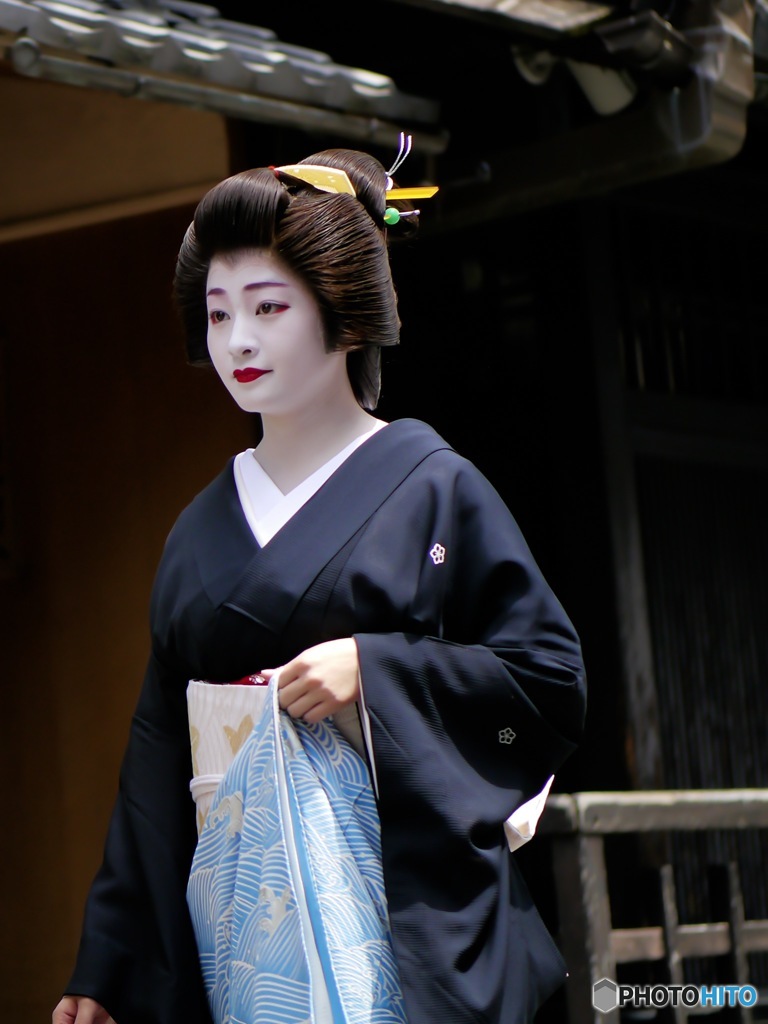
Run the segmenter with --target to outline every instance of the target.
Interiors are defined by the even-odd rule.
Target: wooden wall
[[[19,77],[0,61],[0,243],[116,218],[195,202],[209,186],[228,174],[228,130],[224,117],[172,104],[134,101],[106,92]]]
[[[85,894],[99,862],[107,821],[116,790],[118,767],[148,653],[148,601],[154,572],[165,537],[179,511],[234,453],[251,442],[252,420],[236,407],[212,372],[187,366],[170,294],[174,257],[193,209],[183,208],[12,243],[0,248],[2,388],[5,406],[0,431],[9,554],[0,571],[0,693],[2,701],[0,760],[6,821],[0,867],[6,890],[0,922],[0,958],[5,1015],[12,1020],[46,1021],[66,982],[75,955]]]

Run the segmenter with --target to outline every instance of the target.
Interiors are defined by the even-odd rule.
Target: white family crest
[[[429,554],[432,559],[434,564],[437,565],[443,563],[445,560],[446,549],[441,543],[435,543],[435,544],[430,551]]]
[[[500,743],[505,744],[511,744],[517,735],[509,726],[499,732],[498,737]]]

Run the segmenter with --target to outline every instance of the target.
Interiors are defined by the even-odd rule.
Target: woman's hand
[[[359,667],[357,647],[352,637],[325,642],[310,648],[280,668],[278,699],[280,706],[294,718],[300,718],[309,723],[316,723],[358,699],[359,695]],[[276,669],[266,669],[261,672],[268,679],[273,675]]]
[[[54,1010],[52,1016],[52,1024],[115,1024],[114,1020],[102,1006],[90,998],[77,996],[64,996]]]

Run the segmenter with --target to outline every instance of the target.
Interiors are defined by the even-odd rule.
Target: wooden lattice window
[[[768,400],[768,347],[765,343],[765,325],[768,314],[768,293],[764,286],[764,267],[754,259],[755,251],[762,252],[762,241],[749,226],[691,217],[679,211],[672,217],[665,211],[639,211],[628,208],[619,211],[619,237],[632,240],[617,246],[620,263],[618,278],[622,352],[626,387],[631,391],[727,401],[763,404]]]

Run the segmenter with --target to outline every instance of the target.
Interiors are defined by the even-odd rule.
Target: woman
[[[399,323],[387,252],[392,184],[378,160],[354,151],[329,149],[289,168],[261,168],[228,178],[202,199],[179,253],[175,286],[193,362],[210,361],[241,408],[261,415],[264,437],[255,449],[241,454],[183,511],[168,538],[152,594],[152,652],[121,773],[121,786],[101,866],[88,900],[78,961],[53,1024],[197,1022],[226,1019],[232,1007],[217,1003],[216,975],[238,964],[207,959],[205,928],[230,936],[230,906],[247,898],[233,889],[227,912],[211,926],[194,885],[216,830],[211,814],[199,842],[188,787],[191,771],[186,696],[189,680],[234,681],[262,670],[275,706],[276,741],[265,710],[249,743],[292,743],[280,723],[295,723],[299,753],[310,755],[314,736],[362,754],[375,790],[376,846],[387,896],[380,953],[393,952],[400,1003],[385,1020],[509,1023],[532,1021],[536,1009],[565,978],[564,966],[511,857],[503,826],[516,809],[540,792],[580,739],[584,711],[584,671],[576,632],[536,565],[512,516],[490,483],[426,424],[408,418],[387,424],[376,418],[381,346],[397,343]],[[302,1017],[341,1023],[333,1002]],[[254,1024],[272,1024],[280,1018],[261,1008],[252,1011]],[[415,225],[413,215],[391,229]]]

